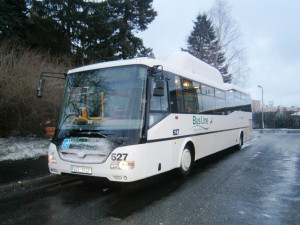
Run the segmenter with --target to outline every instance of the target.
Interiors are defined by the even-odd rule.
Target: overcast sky
[[[239,25],[242,35],[249,67],[250,68],[249,79],[246,89],[251,93],[252,99],[256,99],[261,100],[261,89],[257,87],[258,84],[264,87],[264,101],[266,105],[272,102],[276,105],[290,106],[295,105],[300,107],[300,0],[253,0],[249,1],[233,0],[226,0],[231,6],[231,15]],[[193,28],[193,22],[199,12],[207,12],[212,6],[215,0],[153,0],[153,6],[158,13],[158,15],[150,25],[147,30],[137,35],[144,40],[145,46],[153,48],[154,53],[156,56],[180,51],[180,47],[186,47],[187,38],[190,34]]]

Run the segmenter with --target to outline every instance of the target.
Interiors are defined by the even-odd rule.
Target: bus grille
[[[65,161],[77,163],[85,163],[100,164],[106,161],[106,160],[115,147],[115,146],[106,139],[102,138],[72,138],[67,140],[69,140],[70,144],[66,145],[63,142],[62,144],[59,149],[60,149],[59,154],[61,159]]]

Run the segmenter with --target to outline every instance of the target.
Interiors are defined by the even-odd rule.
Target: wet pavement
[[[267,130],[254,132],[254,138],[240,151],[234,151],[230,149],[214,156],[198,161],[187,179],[179,179],[174,172],[171,172],[145,180],[128,184],[111,183],[99,178],[80,179],[35,191],[17,197],[13,197],[0,201],[0,220],[2,224],[165,224],[267,224],[300,224],[300,131],[281,131]]]
[[[0,185],[4,185],[15,182],[22,181],[30,179],[33,179],[38,177],[50,175],[50,173],[48,167],[48,161],[47,156],[37,158],[33,159],[15,160],[0,161]]]

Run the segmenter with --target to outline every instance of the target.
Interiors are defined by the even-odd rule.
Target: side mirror
[[[45,80],[44,78],[40,78],[37,89],[37,97],[41,98],[42,97],[43,91]]]
[[[150,68],[150,72],[153,76],[154,75],[160,72],[161,72],[162,68],[161,69],[160,71],[160,67],[163,67],[160,65],[154,65],[154,66]]]
[[[155,82],[155,86],[153,92],[153,96],[162,96],[160,97],[164,96],[164,84],[165,84],[164,80],[158,80]]]
[[[163,66],[161,65],[154,65],[153,67],[149,68],[150,75],[153,76],[154,76],[162,80],[164,79]]]

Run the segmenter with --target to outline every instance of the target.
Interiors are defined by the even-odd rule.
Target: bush
[[[57,58],[52,58],[47,54],[37,50],[33,50],[22,46],[16,42],[10,41],[0,43],[0,110],[1,114],[0,119],[0,137],[8,136],[12,133],[24,135],[31,134],[44,135],[44,132],[40,125],[41,121],[48,120],[57,119],[59,114],[63,90],[65,81],[56,79],[50,79],[46,81],[43,98],[40,99],[36,97],[36,91],[40,73],[44,71],[59,72],[66,72],[71,67],[70,63],[62,62],[62,60]]]

